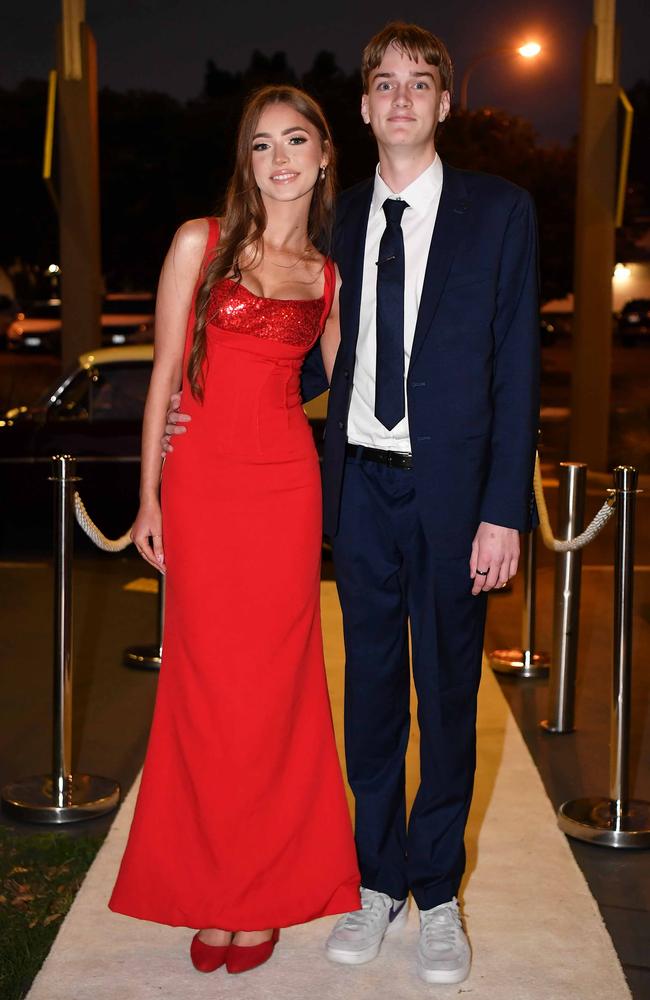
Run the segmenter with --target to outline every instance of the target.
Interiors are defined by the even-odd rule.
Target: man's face
[[[442,91],[438,68],[427,63],[419,56],[415,61],[391,44],[387,49],[380,65],[371,72],[367,92],[362,98],[361,111],[364,122],[370,125],[379,145],[387,150],[400,148],[416,150],[432,144],[436,125],[449,114],[450,100],[448,91]]]

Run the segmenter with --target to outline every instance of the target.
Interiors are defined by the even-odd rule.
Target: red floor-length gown
[[[209,308],[204,403],[194,400],[184,374],[181,409],[193,417],[187,433],[174,439],[174,450],[166,459],[162,481],[163,537],[167,571],[164,653],[151,732],[132,828],[109,906],[120,913],[171,925],[247,930],[286,926],[359,907],[359,878],[350,821],[334,739],[324,667],[319,604],[321,505],[319,466],[311,432],[300,403],[299,376],[304,356],[319,336],[334,295],[334,268],[326,261],[324,295],[314,300],[278,300],[259,297],[228,278],[214,287]],[[218,224],[211,219],[206,257],[218,242]],[[188,321],[185,369],[193,330],[193,314]]]

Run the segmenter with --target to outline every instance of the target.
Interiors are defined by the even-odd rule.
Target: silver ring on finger
[[[478,569],[477,568],[476,573],[479,575],[484,577],[488,575],[490,569],[482,571]]]

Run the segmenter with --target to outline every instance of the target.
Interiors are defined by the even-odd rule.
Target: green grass
[[[104,837],[85,836],[73,838],[64,833],[18,835],[0,826],[0,997],[4,1000],[20,1000],[24,997],[47,954],[66,914]]]

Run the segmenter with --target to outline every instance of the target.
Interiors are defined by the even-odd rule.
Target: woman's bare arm
[[[154,355],[153,369],[144,410],[140,490],[140,508],[131,533],[136,546],[145,559],[159,569],[164,568],[159,492],[162,457],[160,451],[160,440],[164,430],[166,413],[170,395],[180,389],[187,319],[192,305],[192,297],[203,258],[208,235],[207,220],[199,219],[184,223],[175,234],[161,271],[156,303]]]
[[[325,327],[320,340],[321,351],[326,375],[329,383],[331,384],[332,374],[340,342],[339,301],[339,293],[341,285],[341,280],[337,267],[336,272],[336,286],[332,306],[326,321]]]

